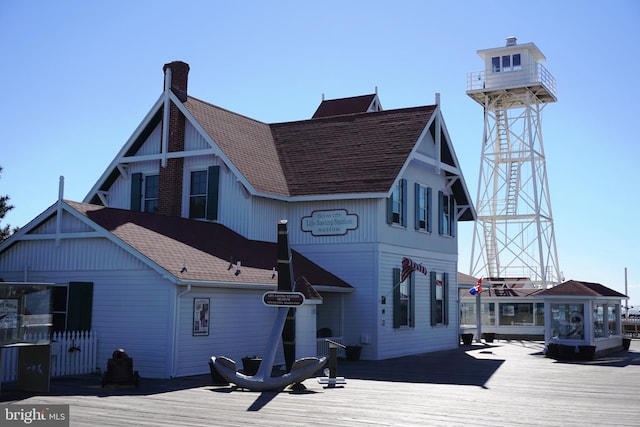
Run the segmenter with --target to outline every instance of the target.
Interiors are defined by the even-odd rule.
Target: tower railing
[[[538,85],[542,85],[553,97],[557,97],[557,89],[556,80],[546,68],[541,64],[536,64],[531,66],[523,66],[513,70],[487,73],[486,70],[471,72],[467,73],[467,91],[480,91],[505,89],[523,86]]]

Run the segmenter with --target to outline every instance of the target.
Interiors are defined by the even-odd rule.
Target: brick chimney
[[[158,205],[158,213],[170,216],[181,216],[182,210],[183,158],[169,158],[164,168],[160,163]],[[184,151],[185,129],[185,118],[172,101],[169,107],[168,152]],[[166,76],[167,70],[171,70],[170,90],[184,103],[187,99],[187,88],[189,65],[181,61],[175,61],[164,65],[163,70]]]

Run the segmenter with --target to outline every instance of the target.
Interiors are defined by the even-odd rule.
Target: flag
[[[482,283],[482,279],[478,279],[477,283],[474,287],[469,289],[469,292],[471,295],[475,295],[482,292],[482,288],[481,283]]]
[[[402,269],[400,281],[404,282],[410,274],[414,271],[418,271],[426,275],[428,270],[421,264],[419,264],[408,258],[404,257],[402,260]]]

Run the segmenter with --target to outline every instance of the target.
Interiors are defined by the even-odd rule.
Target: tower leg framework
[[[486,95],[484,106],[484,128],[480,170],[476,203],[478,218],[474,228],[470,273],[476,277],[505,278],[528,278],[537,286],[544,287],[557,284],[562,280],[558,262],[541,127],[541,112],[546,104],[539,101],[534,92],[526,91],[515,94],[508,91]]]

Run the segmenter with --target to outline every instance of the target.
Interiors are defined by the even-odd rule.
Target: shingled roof
[[[291,196],[349,193],[364,193],[387,192],[392,187],[393,183],[435,110],[436,106],[419,107],[363,113],[302,121],[276,124],[270,125]]]
[[[122,209],[109,208],[65,200],[65,203],[124,242],[132,248],[180,280],[229,282],[234,283],[277,284],[277,276],[272,279],[273,267],[277,266],[277,243],[249,240],[220,224]],[[314,286],[323,286],[350,289],[351,286],[336,276],[323,269],[292,249],[294,278],[298,279],[302,276]],[[237,261],[241,262],[241,274],[235,275]]]
[[[348,114],[367,112],[376,98],[377,94],[368,94],[370,95],[365,95],[343,98],[327,100],[323,100],[314,114],[311,118],[317,118]]]
[[[389,191],[394,181],[436,108],[436,105],[346,115],[284,123],[266,124],[207,103],[190,96],[184,104],[188,110],[257,191],[285,196],[298,196],[355,193],[377,193]]]
[[[287,180],[280,164],[279,154],[273,139],[270,126],[264,123],[210,104],[193,97],[189,96],[187,101],[183,104],[220,148],[257,191],[284,196],[289,195]]]
[[[565,296],[606,297],[612,297],[627,298],[627,296],[623,294],[598,283],[585,282],[573,280],[569,280],[548,289],[542,291],[537,295],[544,296]]]

